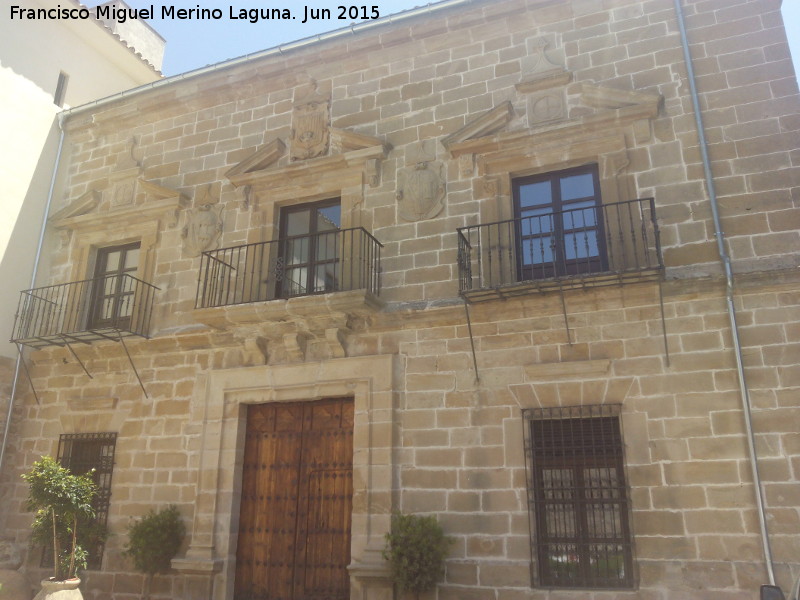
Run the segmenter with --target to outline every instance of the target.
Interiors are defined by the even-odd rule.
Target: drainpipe
[[[60,135],[46,203],[43,213],[39,236],[29,288],[34,288],[46,231],[47,220],[52,202],[57,178],[57,174],[63,147],[65,135],[64,126],[64,112],[57,113],[57,119]],[[0,474],[2,470],[8,439],[14,403],[22,362],[22,349],[19,349],[15,367],[3,438],[0,444]]]
[[[730,258],[726,249],[710,162],[697,89],[684,21],[681,0],[674,0],[693,106],[706,184],[708,191],[719,255],[723,265],[726,282],[726,300],[736,359],[740,395],[747,436],[750,464],[753,475],[757,510],[764,556],[770,584],[775,585],[774,569],[767,524],[766,513],[752,422],[751,405],[748,388],[745,377],[742,350],[736,318],[736,312],[734,302],[734,279]]]

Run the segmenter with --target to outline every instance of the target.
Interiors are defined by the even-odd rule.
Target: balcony
[[[135,336],[148,337],[153,303],[156,287],[128,274],[101,277],[22,291],[18,306],[11,341],[35,348],[68,345],[73,342],[86,343],[106,339],[117,341],[124,337]]]
[[[558,212],[548,212],[543,208],[540,213],[510,220],[458,228],[459,290],[463,297],[472,302],[523,295],[537,291],[560,290],[614,285],[630,281],[657,280],[664,270],[653,198],[577,208]]]
[[[302,235],[204,252],[202,258],[195,306],[199,309],[257,303],[272,300],[290,300],[300,297],[346,292],[362,291],[361,297],[376,298],[380,292],[380,256],[382,245],[362,227],[342,230],[336,229],[308,235]]]

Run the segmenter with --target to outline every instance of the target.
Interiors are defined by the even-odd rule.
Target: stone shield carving
[[[215,247],[222,231],[222,221],[220,211],[214,208],[212,204],[204,204],[188,213],[188,220],[182,232],[182,236],[184,240],[184,247],[191,255],[196,256]]]
[[[316,89],[315,81],[311,88],[300,94],[294,105],[291,140],[290,157],[291,161],[303,160],[320,156],[327,152],[329,139],[329,110],[330,98]]]
[[[442,172],[443,166],[441,162],[425,160],[421,157],[412,167],[408,167],[398,172],[398,186],[396,195],[399,205],[400,217],[408,221],[417,221],[434,217],[444,208],[445,186]]]

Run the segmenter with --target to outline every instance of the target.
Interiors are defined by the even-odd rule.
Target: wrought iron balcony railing
[[[530,293],[532,289],[539,290],[610,285],[628,280],[658,278],[663,270],[658,227],[653,199],[633,200],[547,213],[545,208],[538,214],[504,221],[458,228],[459,289],[462,295],[472,301]]]
[[[118,340],[123,337],[135,336],[148,337],[155,291],[159,288],[128,274],[119,274],[22,291],[17,311],[11,341],[37,348],[53,345],[61,346],[74,342],[88,343],[102,339]]]
[[[380,291],[380,256],[382,244],[361,227],[342,230],[333,230],[203,252],[196,298],[196,308],[204,308],[242,304],[301,296],[363,289],[376,297]]]

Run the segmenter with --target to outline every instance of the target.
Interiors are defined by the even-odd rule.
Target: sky
[[[354,22],[367,22],[346,17],[340,20],[337,5],[351,6],[342,1],[308,0],[304,2],[289,0],[169,0],[125,0],[132,8],[148,8],[153,4],[157,18],[163,5],[174,6],[178,9],[217,8],[223,12],[223,18],[218,20],[204,20],[154,19],[149,22],[167,41],[162,71],[167,77],[222,61],[348,26]],[[783,0],[782,9],[797,72],[800,65],[800,0]],[[291,20],[262,20],[256,24],[244,19],[229,19],[231,6],[237,14],[239,9],[274,8],[289,9],[295,18]],[[366,6],[369,14],[374,5],[381,17],[428,4],[419,0],[371,0],[372,4],[366,4],[366,0],[360,0],[352,6]],[[330,17],[302,23],[306,6],[311,13],[326,8],[330,10]],[[83,2],[90,7],[99,4],[98,0]]]

